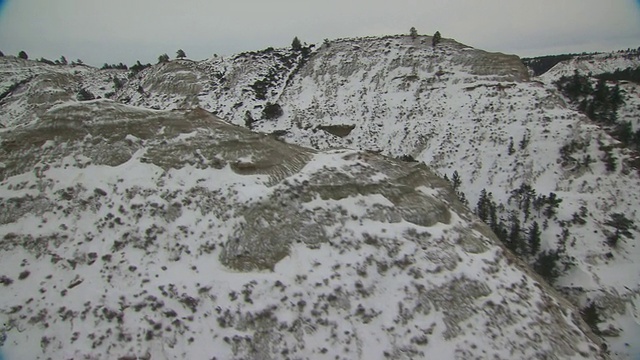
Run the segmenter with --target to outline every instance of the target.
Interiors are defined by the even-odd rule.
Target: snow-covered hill
[[[622,237],[614,248],[606,242],[616,230],[608,224],[612,214],[624,214],[627,218],[640,225],[640,215],[637,211],[640,206],[640,182],[637,169],[637,154],[622,147],[599,126],[577,111],[557,90],[553,82],[564,74],[571,75],[575,67],[581,69],[587,65],[575,63],[559,64],[543,77],[530,79],[528,71],[516,56],[484,52],[445,38],[438,46],[432,47],[430,37],[389,36],[383,37],[338,40],[297,51],[289,49],[268,49],[225,58],[214,58],[203,61],[177,60],[147,68],[131,77],[120,90],[113,87],[113,77],[126,78],[126,72],[114,70],[87,70],[86,74],[68,67],[50,67],[30,78],[31,67],[0,62],[8,85],[19,84],[0,101],[0,121],[10,129],[3,133],[3,148],[19,147],[25,140],[13,138],[16,128],[35,129],[40,121],[57,122],[72,116],[77,119],[73,129],[84,129],[88,119],[99,119],[92,137],[69,143],[67,152],[57,154],[66,161],[59,160],[59,166],[78,167],[74,182],[82,183],[86,179],[107,182],[95,185],[107,193],[109,203],[113,202],[114,209],[126,201],[124,189],[149,183],[154,190],[139,190],[132,199],[139,197],[141,207],[150,210],[142,223],[150,226],[151,220],[159,215],[157,208],[164,203],[165,211],[169,211],[174,198],[167,200],[165,194],[182,191],[196,204],[203,201],[213,214],[210,223],[224,222],[224,230],[217,230],[217,243],[232,245],[213,251],[221,261],[212,265],[225,276],[226,285],[207,285],[215,287],[221,286],[221,292],[235,292],[239,297],[243,289],[237,288],[244,281],[227,278],[229,266],[237,270],[270,269],[272,273],[236,273],[251,278],[278,280],[282,284],[297,283],[297,278],[287,277],[293,265],[296,273],[309,270],[308,279],[321,275],[337,272],[341,279],[349,277],[340,289],[348,289],[347,282],[357,281],[341,272],[346,270],[344,262],[351,264],[359,277],[358,267],[364,263],[372,265],[367,256],[389,256],[367,251],[369,245],[379,250],[376,246],[367,243],[373,228],[377,236],[388,240],[397,239],[408,247],[402,248],[417,250],[413,244],[422,241],[406,237],[408,223],[423,226],[431,222],[415,221],[411,211],[406,210],[383,188],[371,185],[380,183],[393,187],[405,184],[402,176],[389,174],[371,163],[389,163],[382,168],[411,168],[419,165],[384,160],[370,154],[376,153],[423,162],[437,173],[462,180],[458,190],[463,193],[473,210],[484,188],[492,196],[499,217],[496,222],[510,231],[517,221],[517,238],[526,245],[518,245],[516,250],[524,263],[535,264],[540,252],[531,253],[526,242],[534,222],[539,223],[542,231],[541,251],[560,251],[561,261],[570,265],[555,282],[555,288],[559,290],[577,307],[584,308],[595,303],[600,322],[590,324],[603,335],[613,357],[625,359],[638,356],[640,352],[636,339],[640,338],[640,251],[635,239],[638,234],[635,229],[630,229],[631,238]],[[286,142],[322,150],[318,153],[300,148],[273,150],[256,150],[249,155],[234,150],[219,158],[213,155],[221,150],[215,146],[208,148],[206,143],[219,141],[212,130],[201,124],[194,127],[187,125],[183,135],[173,132],[167,135],[150,125],[132,127],[126,122],[118,122],[118,146],[112,147],[112,138],[96,138],[97,134],[106,129],[99,124],[113,117],[120,119],[131,118],[137,119],[192,118],[206,117],[201,110],[190,113],[182,111],[149,111],[141,108],[165,110],[201,108],[216,114],[231,123],[268,133]],[[440,340],[429,340],[427,349],[421,349],[406,332],[413,324],[394,320],[393,329],[374,335],[381,339],[380,347],[371,347],[372,351],[386,351],[397,358],[403,358],[393,349],[409,349],[405,356],[412,357],[411,351],[422,351],[426,354],[437,353]],[[269,174],[269,180],[260,178],[257,185],[244,180],[231,184],[222,179],[219,185],[222,189],[213,196],[190,191],[196,176],[208,184],[221,176],[220,171],[226,169],[234,174],[267,171],[254,164],[256,157],[260,157],[260,163],[269,159],[267,168],[278,168]],[[435,196],[450,206],[467,227],[481,226],[453,198],[452,194],[443,195],[444,187],[431,182],[423,188],[412,184],[412,195],[402,192],[401,199],[426,196]],[[314,195],[302,195],[290,189],[318,192],[317,188],[298,185],[295,180],[308,181],[322,168],[321,163],[327,163],[325,171],[330,183],[353,179],[347,190],[337,190],[330,186],[331,190],[342,194],[338,198],[323,196],[321,191]],[[353,306],[360,301],[366,315],[368,307],[380,301],[383,291],[390,286],[387,282],[389,273],[378,271],[369,284],[360,284],[365,288],[370,285],[376,294],[369,300],[355,288],[348,294]],[[40,164],[41,154],[30,151],[28,156],[18,152],[2,161],[6,179],[21,179],[20,172],[11,173],[12,164],[35,166],[35,175],[50,170]],[[523,200],[514,196],[514,191],[527,187],[535,192],[533,197],[547,199],[553,195],[563,201],[549,214],[540,208],[523,211]],[[79,77],[57,83],[49,93],[65,91],[66,98],[49,98],[37,106],[30,107],[31,98],[40,96],[42,87],[36,82],[52,74],[62,74]],[[632,121],[635,129],[637,124],[638,87],[634,83],[622,84],[626,105],[619,110],[619,118]],[[363,341],[362,332],[370,331],[368,326],[351,324],[348,335],[338,330],[336,343],[351,350],[371,348]],[[468,358],[472,355],[483,358],[491,355],[482,353],[495,345],[487,345],[481,348],[458,342],[462,336],[442,345],[454,357]],[[323,333],[319,326],[309,322],[312,318],[295,318],[288,312],[288,323],[292,324],[298,319],[300,325],[294,336],[297,345],[303,335],[313,338],[302,343],[326,342],[313,335]],[[312,252],[302,245],[292,245],[287,256],[281,257],[282,244],[275,239],[277,234],[304,242],[319,234],[327,241]],[[78,87],[84,87],[103,97],[109,95],[130,107],[107,101],[84,102],[80,105],[68,105]],[[174,239],[191,239],[210,236],[199,220],[191,220],[185,227],[199,229],[192,234],[187,230],[164,231],[162,237]],[[340,356],[352,359],[354,353],[332,353],[341,349],[332,345],[325,353],[313,354],[308,349],[288,346],[289,356]],[[619,66],[615,57],[602,56],[589,63],[588,70],[593,73],[598,68],[608,71]],[[296,294],[302,298],[326,286],[323,279],[318,278],[316,283],[283,295],[289,301]],[[257,202],[257,196],[263,192],[265,197],[272,196],[271,202],[280,204],[279,215],[267,217],[255,214],[265,210],[272,211],[273,206]],[[497,346],[510,353],[497,353],[504,358],[540,357],[541,354],[514,351],[518,346]],[[236,218],[214,208],[230,199],[246,212],[238,212]],[[251,357],[240,344],[244,335],[238,334],[238,341],[233,340],[224,348],[240,357]],[[445,267],[447,273],[460,275],[472,271],[465,255],[452,269]],[[117,175],[93,176],[84,168],[101,164],[115,167],[109,169]],[[340,268],[325,270],[326,263],[319,260],[318,270],[306,269],[313,263],[312,256],[331,257],[331,266],[340,263]],[[276,166],[282,161],[288,161],[288,152],[304,154],[293,163],[306,164],[302,167]],[[527,335],[514,331],[504,331],[486,344],[508,338],[518,338],[517,342]],[[303,216],[301,222],[289,221],[290,217],[301,212],[299,208],[315,210],[321,214],[308,217]],[[131,236],[146,231],[131,219],[126,232]],[[143,175],[136,175],[135,168],[149,162],[161,167],[161,171],[151,165]],[[310,234],[292,233],[274,224],[283,223],[285,228],[309,228]],[[58,137],[49,145],[65,143],[66,131],[55,130]],[[188,164],[196,168],[189,173],[184,170],[169,170],[177,164]],[[48,148],[47,141],[38,142],[43,136],[31,133],[34,144]],[[193,253],[186,257],[184,249],[179,256],[194,262],[203,261]],[[266,299],[273,295],[261,285],[253,284]],[[233,321],[235,328],[244,321],[239,309]],[[440,263],[428,255],[424,255],[424,266]],[[502,290],[491,290],[500,294],[509,305],[513,302],[513,297],[502,294]],[[252,251],[271,256],[270,260],[256,259]],[[346,318],[347,312],[331,312],[329,317]],[[158,159],[176,153],[170,160],[152,160],[149,154],[156,154]],[[554,349],[547,355],[562,358],[567,357]],[[409,269],[400,267],[395,275],[400,278]],[[418,293],[408,293],[402,288],[408,298],[422,298]],[[303,310],[309,310],[310,298],[304,298]],[[103,229],[114,221],[115,213],[111,219],[104,219]],[[133,353],[140,354],[144,345],[135,345]],[[35,199],[41,186],[36,186],[30,195]],[[362,157],[365,165],[351,162],[354,158]],[[427,301],[433,309],[438,309],[437,300]],[[377,225],[368,226],[367,217],[373,217]],[[464,348],[472,354],[455,353],[457,348]],[[279,339],[289,344],[295,343],[285,335]],[[183,293],[195,298],[190,292],[176,290],[176,297]],[[400,228],[390,228],[379,224],[399,224]],[[135,135],[137,131],[145,132],[144,128],[150,128],[145,136]],[[505,271],[514,271],[504,263],[499,267]],[[94,186],[82,186],[85,192],[90,193]],[[159,154],[160,146],[156,142],[169,146]],[[617,166],[612,170],[609,164],[614,157]],[[143,205],[158,197],[156,205]],[[139,266],[134,264],[137,268],[154,269],[152,265]],[[367,236],[353,229],[367,229]],[[373,327],[380,328],[381,323],[372,320]],[[496,239],[494,235],[481,231],[490,239]],[[195,333],[205,331],[194,324]],[[509,262],[518,261],[508,252]],[[428,249],[435,244],[429,243],[423,251],[430,253]],[[437,253],[448,254],[448,250],[439,249]],[[19,191],[26,191],[26,186],[17,186]],[[28,209],[44,207],[44,202]],[[274,266],[274,258],[284,258]],[[537,349],[545,349],[545,345],[533,345]],[[337,148],[349,148],[355,151],[335,150]],[[183,214],[183,220],[174,220],[179,222],[192,217]],[[426,227],[433,236],[432,224]],[[176,227],[168,221],[165,228]],[[258,135],[252,135],[257,139],[269,139]],[[238,200],[239,194],[251,194]],[[439,189],[437,193],[445,197],[437,197],[434,186]],[[183,276],[182,270],[171,274]],[[10,190],[15,192],[16,185],[12,183]],[[196,280],[204,284],[200,277],[193,275]],[[405,311],[405,305],[399,308],[398,313]],[[349,261],[341,256],[356,257]],[[192,209],[183,203],[181,209]],[[184,283],[191,290],[195,285]],[[363,352],[359,358],[369,358]],[[226,196],[228,191],[239,193]],[[487,274],[481,273],[480,278],[486,278]],[[429,274],[425,279],[438,276]],[[118,216],[123,223],[125,216]],[[154,279],[149,282],[157,287]],[[370,277],[372,271],[364,271]],[[507,289],[510,285],[498,285]],[[435,296],[431,291],[427,298]],[[215,201],[205,200],[212,196]],[[445,325],[450,321],[442,318]],[[75,157],[73,153],[84,153]],[[171,350],[169,354],[180,354]],[[217,299],[227,296],[217,295]],[[550,340],[542,336],[542,341]]]
[[[501,247],[490,230],[458,202],[448,183],[421,164],[403,162],[356,150],[313,151],[227,124],[203,110],[183,111],[151,111],[103,100],[57,105],[41,116],[36,124],[2,132],[0,243],[2,344],[0,348],[5,359],[83,358],[100,359],[128,358],[175,359],[217,358],[254,359],[287,358],[391,359],[427,358],[599,358],[599,343],[574,309]]]
[[[613,54],[578,59],[559,64],[542,78],[529,79],[529,73],[517,57],[488,53],[446,39],[434,49],[429,37],[390,36],[381,38],[346,39],[321,44],[306,59],[291,50],[268,50],[225,59],[217,58],[197,63],[188,63],[189,72],[208,78],[211,89],[197,94],[198,104],[234,123],[277,134],[286,141],[318,149],[345,147],[375,151],[395,157],[408,155],[431,166],[439,173],[451,177],[456,171],[462,180],[462,190],[473,209],[483,189],[492,194],[507,227],[512,214],[518,215],[521,229],[527,229],[535,222],[548,224],[542,231],[542,250],[562,249],[565,263],[573,263],[556,284],[577,306],[584,307],[595,302],[601,311],[599,328],[609,335],[623,334],[606,338],[621,358],[640,352],[633,344],[640,334],[640,282],[639,249],[634,239],[624,239],[614,250],[605,241],[614,229],[606,224],[612,214],[621,212],[640,225],[636,153],[624,149],[599,126],[577,111],[557,90],[553,82],[563,75],[572,75],[574,68],[594,74],[637,64],[637,60]],[[549,219],[539,213],[526,219],[516,204],[509,201],[513,191],[524,185],[531,187],[537,196],[557,195],[562,201],[556,215]],[[638,86],[622,83],[626,105],[619,110],[619,119],[632,122],[635,130],[638,122]],[[157,94],[150,92],[130,102],[136,105],[170,108],[171,101],[159,99]],[[282,117],[266,116],[264,109],[269,102],[282,108]],[[282,58],[295,58],[300,64],[280,71]],[[156,76],[151,71],[141,74],[140,82],[154,83]],[[617,159],[617,168],[612,171],[607,170],[607,159]],[[184,93],[162,94],[169,99],[183,99]],[[255,84],[267,85],[267,91],[257,92]],[[527,261],[533,263],[536,256],[529,256]],[[135,81],[128,88],[139,87]]]
[[[523,71],[506,59],[494,54],[494,69],[486,73],[478,73],[472,64],[464,63],[469,50],[454,43],[445,43],[435,49],[425,42],[405,37],[390,42],[379,39],[351,42],[369,50],[365,60],[346,61],[324,47],[288,85],[279,99],[284,115],[275,121],[261,121],[253,126],[260,130],[286,132],[285,140],[320,149],[341,146],[375,150],[391,156],[409,155],[451,178],[456,171],[462,180],[461,188],[473,208],[483,189],[492,194],[497,204],[503,207],[502,218],[508,226],[511,214],[518,216],[521,229],[528,229],[534,221],[549,224],[542,232],[542,250],[563,249],[565,261],[573,263],[555,285],[582,308],[593,302],[601,309],[599,329],[603,331],[615,354],[623,358],[640,354],[637,340],[640,335],[640,248],[636,240],[638,233],[632,229],[632,236],[613,248],[605,241],[614,229],[606,223],[614,213],[624,214],[636,224],[640,224],[640,182],[638,176],[637,154],[620,147],[618,142],[567,103],[547,78],[526,81]],[[548,218],[539,214],[527,218],[510,198],[521,185],[530,186],[538,196],[554,193],[562,200],[557,215]],[[638,85],[624,84],[626,106],[620,110],[620,119],[631,120],[636,130],[638,122]],[[354,129],[346,136],[336,136],[323,129],[331,124]],[[607,170],[607,158],[617,158],[617,169]],[[614,69],[620,66],[606,63],[608,58],[602,57],[602,69]],[[340,56],[355,57],[351,52],[343,51]],[[479,58],[481,63],[491,60]]]

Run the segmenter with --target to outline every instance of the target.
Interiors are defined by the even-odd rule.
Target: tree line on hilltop
[[[536,57],[522,58],[523,64],[533,71],[534,76],[542,75],[559,63],[568,60],[576,58],[588,60],[594,57],[592,56],[602,54],[597,52],[590,53],[584,52],[579,54],[575,53],[566,54],[550,55],[540,56]],[[632,58],[640,56],[640,46],[636,49],[620,50],[616,52],[620,56],[627,58]],[[610,54],[606,57],[612,56]]]
[[[129,67],[122,62],[115,64],[104,63],[101,69],[104,70],[110,69],[125,70],[133,70],[133,72],[138,72],[146,68],[151,66],[151,64],[143,64],[138,60],[133,66]],[[301,51],[304,55],[308,55],[313,46],[304,46],[297,36],[292,40],[291,49],[295,51]],[[69,64],[65,56],[62,56],[58,59],[53,61],[42,57],[35,60],[50,65],[67,65]],[[432,37],[432,46],[435,47],[441,42],[441,35],[439,31],[436,31]],[[158,64],[169,62],[170,58],[168,54],[165,53],[158,56]],[[183,59],[187,57],[186,53],[181,49],[176,50],[176,59]],[[26,60],[30,58],[24,49],[18,52],[17,57]],[[419,35],[415,27],[411,27],[409,35],[414,39]],[[82,65],[84,64],[82,60],[78,59],[69,63],[72,65]],[[326,38],[324,41],[324,45],[329,46],[330,42]],[[0,50],[0,57],[4,57],[6,55]]]
[[[123,63],[112,64],[104,63],[101,69],[103,70],[107,69],[130,70],[137,72],[151,66],[151,64],[143,64],[138,60],[135,64],[130,67]],[[43,57],[36,59],[36,61],[50,65],[82,65],[85,63],[80,59],[78,59],[69,63],[65,56],[62,56],[58,59],[53,61]],[[28,60],[29,57],[25,50],[18,51],[17,57],[24,60]],[[158,63],[168,62],[170,59],[166,53],[158,56]],[[186,53],[180,48],[176,53],[176,59],[183,59],[187,57]],[[4,57],[6,55],[0,50],[0,57]]]

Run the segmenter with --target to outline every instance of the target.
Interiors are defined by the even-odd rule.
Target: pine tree
[[[122,88],[124,84],[123,83],[117,76],[114,76],[113,79],[114,86],[115,90],[118,90]]]
[[[580,313],[583,319],[587,325],[589,325],[593,332],[597,335],[600,333],[598,326],[598,324],[602,322],[599,312],[599,308],[594,302],[590,302],[588,305],[581,309],[580,308]]]
[[[518,218],[514,213],[510,217],[510,221],[511,223],[507,245],[507,246],[512,252],[516,254],[520,254],[522,250],[521,237],[521,229],[520,222]]]
[[[454,191],[457,191],[461,184],[461,180],[459,175],[457,171],[454,171],[453,175],[452,173],[452,179],[451,181]]]
[[[615,229],[615,233],[613,234],[607,239],[609,244],[613,247],[616,247],[621,235],[629,238],[633,238],[633,234],[629,231],[636,228],[633,221],[629,219],[622,213],[610,213],[610,219],[605,222],[605,225],[613,227]]]
[[[614,134],[618,140],[622,142],[623,144],[628,145],[632,142],[634,134],[633,133],[632,125],[630,121],[622,121],[617,123],[616,128]]]
[[[280,105],[276,103],[273,103],[267,102],[263,110],[263,116],[262,114],[263,119],[271,120],[274,119],[278,118],[283,115],[283,111]]]
[[[600,104],[604,104],[608,103],[608,101],[611,95],[608,87],[605,80],[601,79],[597,81],[596,87],[594,93],[593,92],[594,97],[594,101],[595,101]]]
[[[436,31],[432,38],[432,46],[435,47],[441,42],[441,35],[439,31]]]
[[[68,63],[67,58],[66,60],[65,56],[61,56],[59,60],[60,64],[63,65],[67,65]]]
[[[54,65],[56,64],[52,61],[42,57],[36,60],[36,61],[50,65]]]
[[[568,240],[570,236],[570,232],[568,228],[563,228],[562,231],[558,244],[558,250],[559,254],[566,254],[566,245]]]
[[[418,33],[415,27],[411,27],[410,32],[410,36],[414,39],[416,39],[418,35]]]
[[[142,64],[138,59],[135,64],[130,67],[132,74],[136,74],[141,71],[149,67],[151,67],[151,64]]]
[[[518,209],[523,211],[525,223],[529,219],[532,203],[533,202],[535,204],[536,191],[529,185],[523,182],[520,187],[517,189],[512,190],[511,195],[509,198],[509,204],[511,200],[516,200],[518,207]]]
[[[534,221],[530,227],[528,237],[529,253],[532,257],[536,255],[540,249],[541,243],[541,232],[537,221]]]
[[[300,40],[299,40],[297,36],[293,38],[293,40],[291,45],[292,49],[297,51],[302,49],[302,45]]]
[[[606,171],[612,173],[616,171],[617,169],[617,157],[615,157],[610,149],[608,150],[607,150],[604,157],[605,167]]]
[[[524,150],[527,146],[529,142],[528,134],[526,133],[524,133],[522,138],[519,144],[519,146],[520,150]]]
[[[546,196],[544,195],[538,195],[533,201],[533,207],[536,212],[537,212],[538,216],[540,215],[540,212],[543,206],[545,205],[546,201]]]
[[[533,269],[547,281],[551,284],[555,282],[560,275],[560,270],[558,265],[559,255],[557,251],[553,250],[547,250],[549,251],[544,251],[539,254],[534,264],[533,265]]]
[[[166,53],[161,55],[158,58],[158,64],[163,63],[169,62],[170,59],[168,55]]]
[[[590,154],[588,154],[584,156],[582,162],[582,166],[586,168],[590,169],[590,164],[594,162]]]
[[[546,197],[546,202],[547,206],[543,212],[543,213],[546,217],[550,219],[552,217],[557,214],[557,209],[562,201],[562,199],[558,198],[555,193],[551,192],[547,198]]]
[[[176,54],[176,58],[181,59],[185,58],[186,56],[185,52],[181,49],[180,49],[178,50],[177,50]]]
[[[26,52],[25,51],[21,51],[18,53],[18,57],[25,60],[28,60],[28,56]]]
[[[490,227],[497,235],[500,224],[499,226],[499,221],[497,213],[497,208],[495,202],[491,201],[489,203],[489,211]]]
[[[485,189],[482,189],[476,208],[476,214],[484,223],[488,222],[490,215],[490,206],[491,208],[490,200]]]
[[[5,56],[3,52],[1,50],[0,52],[0,57],[4,57]]]
[[[508,232],[507,227],[502,221],[497,224],[497,225],[494,231],[501,243],[506,244],[504,245],[508,247],[509,237],[509,230]]]
[[[611,90],[610,97],[610,102],[614,107],[616,110],[620,105],[624,104],[624,100],[621,94],[621,90],[620,89],[619,84],[616,84],[614,88]]]
[[[459,201],[467,207],[468,207],[469,204],[467,198],[466,200],[466,196],[463,191],[459,191],[455,194],[457,194]]]
[[[524,216],[524,221],[526,222],[529,218],[531,211],[531,205],[532,201],[535,197],[535,190],[532,189],[531,186],[527,185],[528,188],[527,188],[525,193],[523,194],[523,198],[521,206]]]
[[[249,111],[246,111],[245,114],[245,127],[249,128],[247,129],[251,129],[253,128],[253,124],[255,121]]]
[[[593,108],[592,112],[594,116],[594,120],[612,124],[614,119],[612,117],[612,107],[610,101],[611,94],[605,80],[600,79],[597,84],[594,92],[593,93]]]
[[[95,97],[91,92],[84,88],[80,88],[76,96],[77,100],[80,101],[86,101],[95,99]]]
[[[580,74],[578,70],[575,68],[573,76],[569,77],[563,76],[556,82],[557,87],[570,99],[573,101],[579,101],[580,99],[592,94],[593,90],[591,83],[588,77]]]
[[[508,148],[508,155],[511,155],[515,153],[514,143],[513,142],[513,138],[510,138],[510,142]]]

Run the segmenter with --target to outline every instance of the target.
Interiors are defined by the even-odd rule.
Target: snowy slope
[[[549,219],[538,213],[522,222],[523,228],[546,219],[548,227],[542,231],[542,249],[566,248],[566,260],[575,263],[555,285],[581,308],[594,301],[602,308],[600,329],[609,334],[622,333],[620,337],[607,337],[615,355],[626,358],[640,352],[634,339],[640,336],[640,280],[639,248],[633,239],[624,239],[615,250],[604,241],[613,229],[605,224],[612,213],[624,213],[639,225],[640,183],[635,164],[637,155],[622,148],[598,126],[576,111],[557,91],[553,82],[562,75],[572,75],[575,68],[594,73],[637,65],[637,59],[614,54],[603,54],[559,64],[541,78],[529,79],[529,73],[517,57],[484,52],[447,39],[434,49],[429,37],[388,36],[380,38],[347,39],[329,42],[317,48],[292,72],[287,68],[270,83],[264,99],[258,98],[252,85],[277,72],[280,59],[273,54],[296,54],[290,50],[263,51],[247,56],[208,60],[189,64],[189,71],[211,80],[197,96],[197,104],[238,125],[248,125],[260,131],[277,133],[285,141],[318,149],[345,147],[374,151],[395,157],[407,155],[424,162],[443,175],[451,176],[456,170],[462,179],[461,188],[473,209],[482,189],[493,194],[505,221],[518,208],[509,201],[512,191],[524,184],[545,196],[553,192],[562,199],[556,216]],[[639,93],[635,84],[622,84],[627,104],[619,111],[619,119],[631,121],[637,130]],[[145,102],[132,97],[134,105],[174,108],[172,104],[185,97],[185,92],[156,94],[150,91]],[[263,110],[267,102],[280,104],[283,116],[270,120],[263,117]],[[606,171],[605,160],[609,153],[619,161],[616,171]],[[586,207],[586,224],[573,223],[574,216],[581,212]],[[139,81],[152,84],[155,80],[152,71],[142,75]]]
[[[0,319],[3,324],[0,353],[5,359],[92,358],[198,359],[203,358],[246,359],[309,358],[353,359],[412,358],[579,359],[601,357],[598,341],[571,306],[499,245],[490,230],[457,201],[449,185],[422,164],[397,161],[367,152],[351,150],[312,151],[225,123],[205,111],[152,111],[103,100],[59,104],[42,115],[36,124],[2,132],[0,183],[0,254],[1,270]]]
[[[524,81],[523,69],[506,76],[513,68],[511,63],[502,59],[494,59],[503,65],[502,72],[477,73],[472,65],[462,63],[469,50],[446,44],[433,50],[429,45],[416,46],[408,36],[390,46],[382,40],[353,42],[369,49],[369,55],[346,73],[349,62],[332,55],[322,56],[322,51],[289,85],[280,99],[285,114],[275,122],[263,121],[256,127],[262,131],[286,131],[285,139],[298,144],[320,148],[343,146],[375,150],[393,156],[410,155],[449,177],[457,170],[462,180],[462,190],[473,206],[484,188],[504,209],[504,220],[516,207],[508,202],[511,192],[523,184],[531,185],[538,194],[556,193],[563,201],[557,215],[543,232],[543,249],[555,249],[561,246],[560,240],[566,230],[567,256],[575,264],[556,285],[580,307],[594,300],[602,309],[602,330],[607,329],[613,354],[624,358],[640,354],[636,339],[640,336],[640,262],[640,247],[636,243],[637,232],[614,250],[604,242],[613,229],[605,224],[611,213],[623,213],[640,225],[640,184],[635,160],[638,155],[617,147],[617,142],[585,117],[572,109],[547,79]],[[637,122],[637,87],[627,83],[626,107],[620,111],[622,118]],[[354,128],[348,136],[338,137],[317,128],[325,125],[340,125]],[[607,171],[603,160],[608,150],[620,161],[616,171]],[[588,218],[585,225],[573,225],[572,220],[582,206],[587,208]],[[573,152],[563,157],[560,150],[569,145]],[[539,216],[529,219],[527,225],[545,219]],[[510,156],[508,148],[512,141],[516,150]],[[621,65],[603,65],[606,70]],[[585,166],[586,157],[594,162]],[[357,56],[345,51],[342,56]]]
[[[176,60],[144,70],[128,81],[115,97],[118,101],[135,106],[163,110],[203,108],[233,123],[276,135],[287,142],[317,149],[349,148],[377,152],[394,157],[408,155],[425,163],[439,174],[451,177],[456,170],[462,181],[461,188],[473,209],[482,190],[492,193],[504,222],[512,214],[518,215],[524,229],[535,221],[548,224],[542,232],[542,250],[566,247],[564,258],[574,263],[554,284],[575,306],[582,307],[594,302],[601,308],[599,328],[614,358],[634,358],[640,355],[637,339],[640,335],[640,256],[636,230],[631,230],[633,239],[623,238],[615,249],[605,241],[614,229],[605,224],[612,213],[623,213],[640,226],[639,204],[640,182],[637,172],[637,155],[623,148],[601,128],[576,111],[557,91],[553,82],[563,75],[572,75],[575,69],[595,74],[637,64],[637,59],[614,54],[604,54],[559,64],[542,77],[533,79],[517,57],[481,51],[447,39],[433,49],[430,37],[389,36],[333,41],[301,52],[288,49],[273,49],[202,61]],[[547,218],[538,212],[525,220],[510,195],[523,184],[529,185],[540,195],[557,194],[562,201],[555,216]],[[16,93],[0,102],[0,120],[5,124],[25,124],[38,118],[24,102],[13,106],[11,101],[26,101],[34,89],[30,88],[22,99]],[[637,130],[640,90],[635,84],[622,84],[626,103],[619,112],[619,119],[630,121]],[[95,70],[82,78],[96,89],[109,80],[109,74]],[[268,102],[282,107],[282,117],[266,119],[263,112]],[[613,171],[605,169],[606,156],[616,157],[619,166]],[[134,148],[118,148],[118,158],[129,158]],[[103,101],[73,110],[82,113],[92,106],[114,107]],[[195,164],[205,160],[196,152],[184,158]],[[26,77],[24,69],[6,71],[13,76]],[[64,116],[72,112],[61,100]],[[130,117],[142,110],[127,108]],[[575,216],[581,213],[584,221],[574,222]],[[110,148],[104,147],[94,153],[104,153]],[[530,265],[536,257],[524,257]]]
[[[618,52],[580,56],[568,61],[564,61],[559,63],[547,72],[539,77],[540,79],[550,86],[563,76],[570,77],[577,71],[581,75],[596,76],[605,73],[615,73],[613,72],[629,69],[636,69],[640,67],[640,51],[636,50]],[[618,111],[618,120],[630,122],[634,131],[640,130],[640,85],[632,82],[622,81],[618,84],[624,93],[625,102],[624,106]],[[598,79],[593,78],[593,82],[596,83]]]

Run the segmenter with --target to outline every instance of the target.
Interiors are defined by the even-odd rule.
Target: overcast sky
[[[193,59],[205,59],[215,54],[226,55],[249,50],[289,46],[294,36],[298,36],[303,42],[314,43],[336,38],[407,33],[413,25],[420,34],[432,34],[437,30],[446,38],[451,38],[476,48],[528,56],[567,52],[602,51],[640,47],[640,0],[367,0],[179,0],[0,0],[4,5],[0,15],[0,49],[6,54],[14,54],[24,49],[31,58],[45,57],[54,60],[65,54],[68,60],[82,59],[86,63],[99,66],[106,62],[132,64],[138,59],[144,62],[156,62],[159,54],[166,53],[173,58],[180,47]]]

